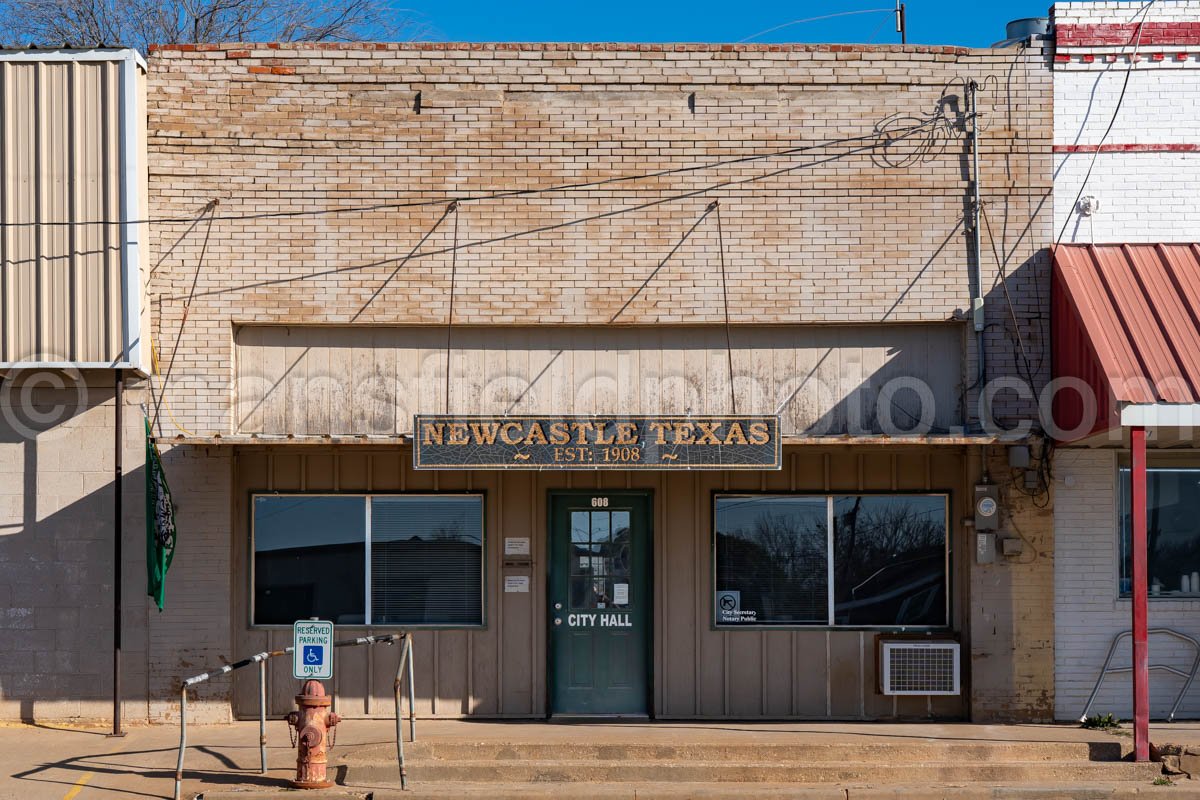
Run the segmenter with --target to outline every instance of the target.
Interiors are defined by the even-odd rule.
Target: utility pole
[[[122,408],[124,401],[124,374],[119,368],[116,372],[114,403],[114,473],[113,516],[114,524],[113,557],[114,566],[113,579],[113,596],[114,600],[113,615],[113,708],[112,729],[108,737],[123,737],[125,733],[122,728],[121,707],[122,602],[123,583],[122,578],[122,547],[123,527],[122,520],[123,462],[122,453],[123,425]]]
[[[901,37],[901,43],[906,45],[907,41],[906,10],[906,4],[898,0],[896,0],[895,17],[896,15],[896,29]]]

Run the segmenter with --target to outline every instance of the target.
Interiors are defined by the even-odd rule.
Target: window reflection
[[[363,624],[365,608],[365,498],[358,496],[256,496],[254,500],[254,620],[256,624],[291,624],[296,620],[315,616],[341,624]]]
[[[483,624],[483,499],[480,495],[265,495],[253,497],[253,563],[254,625],[289,625],[298,619],[318,617],[342,624],[477,626]],[[366,519],[370,503],[370,531]]]
[[[827,543],[827,506],[824,498],[731,496],[718,498],[716,505],[716,619],[719,624],[825,624],[828,620]]]
[[[1200,556],[1200,469],[1174,468],[1152,468],[1147,470],[1147,547],[1148,591],[1154,597],[1200,596]],[[1132,530],[1130,470],[1124,467],[1120,470],[1121,486],[1121,559],[1120,592],[1122,596],[1130,596],[1132,586],[1131,541]]]
[[[715,569],[714,618],[717,625],[820,625],[880,627],[930,627],[947,625],[948,544],[947,499],[944,495],[874,495],[852,496],[751,495],[718,497],[715,506]],[[833,520],[831,553],[829,519]]]
[[[834,531],[835,623],[841,625],[918,626],[942,625],[946,623],[946,505],[943,496],[854,496],[834,498]]]

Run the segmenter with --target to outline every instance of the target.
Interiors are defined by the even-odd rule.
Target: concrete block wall
[[[165,256],[150,285],[164,370],[173,370],[168,393],[182,426],[199,434],[230,432],[232,333],[235,324],[445,324],[451,268],[456,271],[455,321],[459,324],[684,324],[723,321],[717,230],[710,216],[658,271],[654,271],[714,199],[720,199],[733,324],[945,321],[969,310],[974,269],[962,217],[965,199],[962,79],[972,77],[984,84],[979,103],[985,125],[981,180],[996,250],[1004,256],[1017,323],[1013,326],[993,259],[984,258],[984,285],[989,297],[990,375],[1019,375],[1016,340],[1033,352],[1034,382],[1045,381],[1050,213],[1040,202],[1051,188],[1049,74],[1040,51],[822,45],[231,45],[163,48],[152,55],[149,76],[150,205],[157,216],[196,219],[210,200],[220,200],[216,222],[156,224],[153,247]],[[455,197],[617,178],[769,153],[799,146],[815,147],[802,153],[572,191],[465,202],[444,220],[445,204]],[[868,137],[942,108],[951,123],[926,142],[902,140],[864,153],[820,143],[847,137]],[[1030,416],[1032,405],[1005,392],[999,414],[1009,422]],[[329,206],[426,202],[435,204],[320,215]],[[222,219],[256,213],[284,215],[257,219]],[[451,258],[455,224],[461,249]]]
[[[48,720],[109,718],[111,714],[113,621],[114,391],[110,375],[59,375],[61,388],[27,383],[30,374],[14,371],[0,385],[0,643],[0,719]],[[146,710],[148,598],[146,594],[143,472],[144,436],[140,404],[146,400],[144,390],[135,383],[126,391],[123,421],[123,587],[124,629],[122,685],[126,718],[145,719]]]
[[[1055,718],[1064,721],[1078,718],[1097,679],[1114,636],[1132,627],[1130,600],[1119,598],[1117,452],[1101,450],[1065,449],[1057,452],[1054,518],[1056,555],[1054,567],[1055,689]],[[1200,600],[1150,600],[1149,627],[1168,627],[1200,639]],[[1112,713],[1127,720],[1132,714],[1132,691],[1128,674],[1107,677],[1091,713]],[[1182,679],[1162,671],[1151,672],[1151,717],[1164,719],[1182,684]],[[1150,663],[1169,664],[1187,671],[1194,653],[1171,638],[1150,637]],[[1181,706],[1180,718],[1200,719],[1200,686],[1193,685]],[[1113,666],[1129,666],[1131,649],[1127,639],[1114,657]]]
[[[0,720],[110,720],[112,711],[114,439],[114,391],[110,374],[58,375],[65,388],[25,387],[30,373],[14,370],[12,380],[0,383],[0,642]],[[167,449],[163,458],[177,503],[178,542],[175,560],[168,575],[166,609],[160,613],[147,596],[143,409],[154,410],[145,382],[128,379],[123,414],[123,635],[122,674],[123,718],[133,724],[176,717],[178,679],[224,664],[231,654],[229,624],[230,570],[231,456],[221,451]],[[194,694],[194,720],[228,721],[227,683],[202,686]]]
[[[1058,38],[1054,59],[1055,236],[1064,231],[1063,242],[1171,242],[1200,240],[1200,218],[1194,213],[1190,199],[1200,185],[1200,122],[1194,110],[1200,99],[1200,2],[1187,1],[1154,4],[1142,15],[1142,2],[1056,3],[1053,12]],[[1090,216],[1080,214],[1074,203],[1089,168],[1091,172],[1082,195],[1097,198],[1100,211]],[[1140,23],[1143,36],[1134,53]],[[1103,138],[1103,150],[1095,153]]]

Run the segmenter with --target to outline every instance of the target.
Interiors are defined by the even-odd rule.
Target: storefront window
[[[948,503],[945,495],[859,495],[847,496],[739,495],[717,497],[715,505],[715,578],[714,621],[717,626],[783,626],[938,627],[948,625],[947,593]]]
[[[946,624],[947,511],[945,498],[941,496],[855,496],[833,498],[835,588],[834,620],[837,625],[873,626],[940,626]]]
[[[1149,468],[1148,473],[1147,500],[1147,550],[1149,593],[1152,598],[1200,597],[1200,543],[1200,468]],[[1132,583],[1131,544],[1132,529],[1130,468],[1120,469],[1121,496],[1120,525],[1120,542],[1121,564],[1119,589],[1122,597],[1131,597]]]
[[[371,591],[373,623],[387,625],[482,625],[483,502],[480,496],[431,496],[374,497],[371,501]]]
[[[716,622],[721,625],[776,625],[825,624],[828,619],[828,570],[827,504],[824,498],[735,496],[718,498],[716,504]]]
[[[363,498],[356,496],[272,496],[254,497],[254,620],[256,624],[291,624],[296,620],[315,616],[339,624],[363,624],[365,619],[365,511]]]
[[[257,625],[289,625],[296,620],[317,617],[342,625],[451,626],[483,625],[483,498],[478,495],[270,495],[253,497],[253,623]]]

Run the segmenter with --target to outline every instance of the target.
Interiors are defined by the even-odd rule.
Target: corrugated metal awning
[[[1188,420],[1200,411],[1200,246],[1193,244],[1134,244],[1074,245],[1057,246],[1054,256],[1052,317],[1055,378],[1073,379],[1092,392],[1093,405],[1077,391],[1057,391],[1054,404],[1054,420],[1058,429],[1071,432],[1059,437],[1067,442],[1128,424],[1154,425],[1157,420]]]

